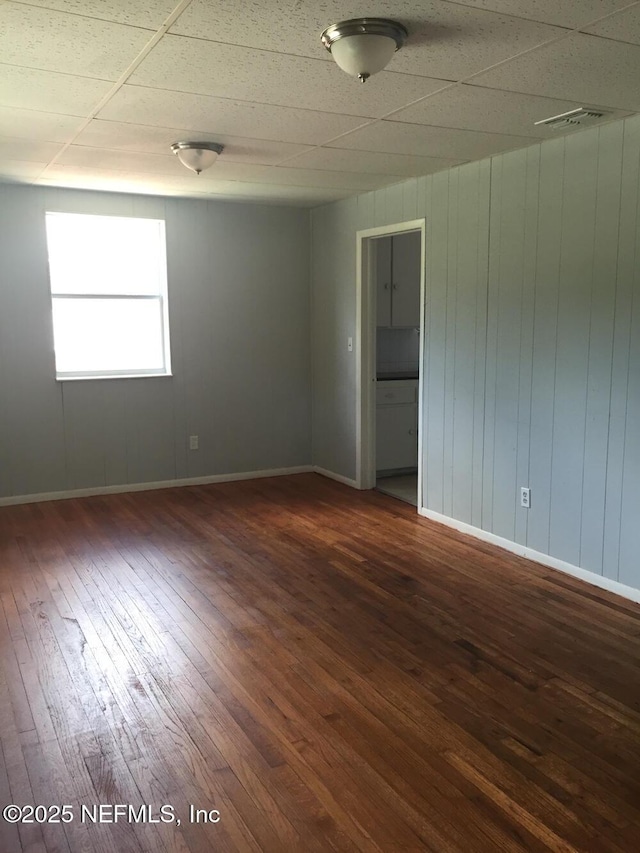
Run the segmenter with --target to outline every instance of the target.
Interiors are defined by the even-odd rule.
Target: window
[[[169,337],[167,304],[165,227],[163,220],[46,212],[46,224],[52,304],[56,375],[57,379],[71,379],[128,376],[166,375],[170,373]]]

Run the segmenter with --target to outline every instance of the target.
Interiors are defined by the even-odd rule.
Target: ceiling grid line
[[[63,154],[74,142],[93,119],[114,96],[149,54],[164,35],[187,7],[191,4],[192,0],[181,0],[162,25],[154,34],[149,41],[118,79],[112,87],[91,112],[74,137],[63,146],[58,153],[47,165],[42,174],[49,168],[54,165]]]

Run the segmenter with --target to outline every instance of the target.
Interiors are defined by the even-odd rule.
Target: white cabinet
[[[384,237],[375,240],[376,260],[376,278],[377,308],[376,325],[380,327],[390,327],[392,322],[391,307],[392,281],[392,237]]]
[[[410,232],[376,239],[376,274],[377,314],[376,325],[386,327],[420,327],[420,280],[421,236],[420,232]]]
[[[417,393],[417,380],[377,381],[376,392],[376,471],[383,471],[413,468],[417,468],[418,456],[417,432],[418,428]]]

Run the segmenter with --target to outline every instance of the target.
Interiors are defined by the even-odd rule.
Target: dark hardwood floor
[[[636,852],[640,850],[640,606],[418,518],[413,508],[377,492],[360,493],[312,474],[272,479],[0,508],[0,805],[71,805],[72,822],[10,824],[0,817],[0,852],[171,851],[233,851],[383,853],[528,851]],[[114,821],[113,804],[149,805],[148,817],[159,820],[161,806],[171,806],[180,822],[131,822],[132,814]],[[218,823],[191,823],[189,805],[221,814]],[[92,823],[90,808],[100,804],[107,822]]]

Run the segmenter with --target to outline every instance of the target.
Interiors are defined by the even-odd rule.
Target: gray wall
[[[275,207],[90,193],[0,184],[0,497],[303,465],[310,462],[310,367],[309,220],[307,211]],[[55,382],[44,219],[45,209],[166,217],[170,321],[173,377]],[[188,435],[200,436],[200,451],[188,451]]]
[[[640,266],[640,192],[640,117],[632,118],[320,208],[312,214],[313,351],[314,390],[313,463],[352,479],[355,475],[355,359],[342,344],[356,330],[355,231],[427,216],[427,339],[422,376],[424,396],[424,507],[626,584],[640,589]],[[520,509],[518,487],[528,485],[532,491],[532,509]]]

